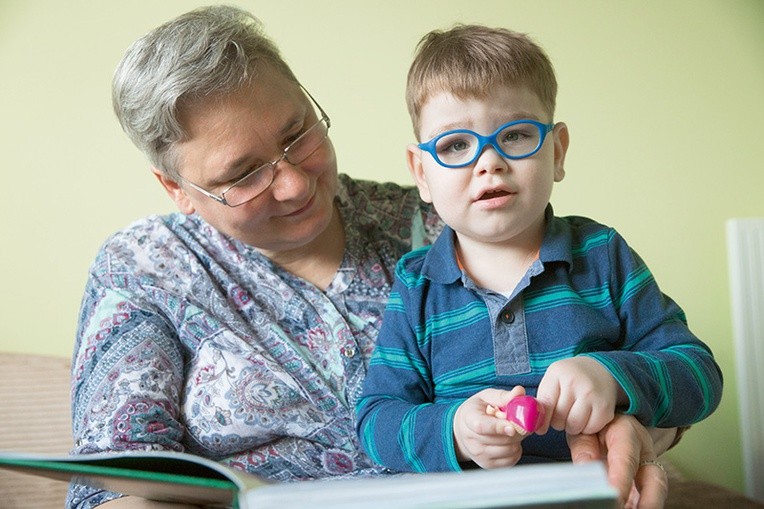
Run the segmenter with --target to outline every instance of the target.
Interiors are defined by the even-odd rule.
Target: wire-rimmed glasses
[[[329,117],[310,93],[301,86],[304,91],[319,110],[321,117],[318,121],[307,129],[283,150],[281,156],[250,171],[234,182],[218,195],[208,191],[179,175],[180,179],[194,189],[208,197],[224,205],[231,207],[237,207],[253,199],[264,192],[273,182],[276,166],[284,160],[293,165],[297,165],[303,162],[317,150],[327,138],[331,123]]]
[[[504,157],[511,159],[522,159],[534,155],[543,145],[546,135],[554,128],[554,124],[546,124],[533,120],[516,120],[502,125],[492,134],[484,136],[467,129],[459,129],[443,132],[429,141],[418,145],[419,148],[431,154],[440,165],[449,168],[459,168],[470,165],[480,157],[486,145],[491,145]]]

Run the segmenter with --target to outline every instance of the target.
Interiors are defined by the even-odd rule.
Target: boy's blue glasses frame
[[[540,150],[545,140],[547,134],[553,130],[555,124],[545,124],[534,120],[526,119],[509,122],[499,127],[496,131],[489,135],[484,136],[467,129],[459,129],[447,131],[440,134],[429,141],[416,145],[421,149],[429,153],[439,165],[449,168],[460,168],[471,165],[478,159],[487,145],[491,145],[500,154],[504,157],[513,160],[521,159],[529,157],[533,155]],[[438,157],[436,144],[444,137],[460,133],[467,134],[475,137],[478,141],[478,147],[473,157],[469,160],[465,162],[457,164],[446,164]],[[497,140],[498,135],[503,131],[512,126],[519,124],[530,124],[535,126],[539,131],[539,141],[535,148],[527,153],[516,155],[507,154],[500,146]]]

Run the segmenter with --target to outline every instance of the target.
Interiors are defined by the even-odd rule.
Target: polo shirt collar
[[[546,228],[544,237],[540,251],[539,258],[542,263],[559,262],[567,263],[569,271],[572,266],[573,261],[572,252],[572,234],[570,225],[566,220],[554,216],[552,205],[548,203],[545,213]]]
[[[455,233],[452,228],[446,225],[441,233],[432,245],[425,256],[421,271],[422,275],[436,283],[445,284],[453,283],[461,278],[462,272],[458,265],[455,254],[455,244],[456,238]]]

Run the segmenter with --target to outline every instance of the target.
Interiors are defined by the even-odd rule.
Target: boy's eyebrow
[[[423,136],[423,138],[428,140],[433,138],[438,135],[447,131],[458,129],[467,129],[470,127],[465,127],[465,124],[460,122],[452,122],[447,124],[437,126],[437,128],[433,129],[427,136]]]
[[[540,121],[540,117],[534,114],[527,112],[517,112],[517,113],[511,116],[509,121],[520,120],[526,120],[524,119]]]
[[[466,129],[473,130],[470,122],[448,122],[450,123],[440,125],[426,136],[423,136],[423,139],[429,140],[444,132],[459,129]],[[518,111],[506,116],[502,122],[502,124],[518,120],[534,120],[539,121],[541,120],[538,115],[523,111]],[[484,135],[489,133],[480,133]]]

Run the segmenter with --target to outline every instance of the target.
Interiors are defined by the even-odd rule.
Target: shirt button
[[[348,358],[355,356],[356,352],[355,348],[351,346],[344,346],[341,351],[342,355]]]
[[[514,322],[515,318],[515,316],[513,312],[509,310],[506,310],[501,313],[501,321],[505,323],[506,324],[510,324]]]

